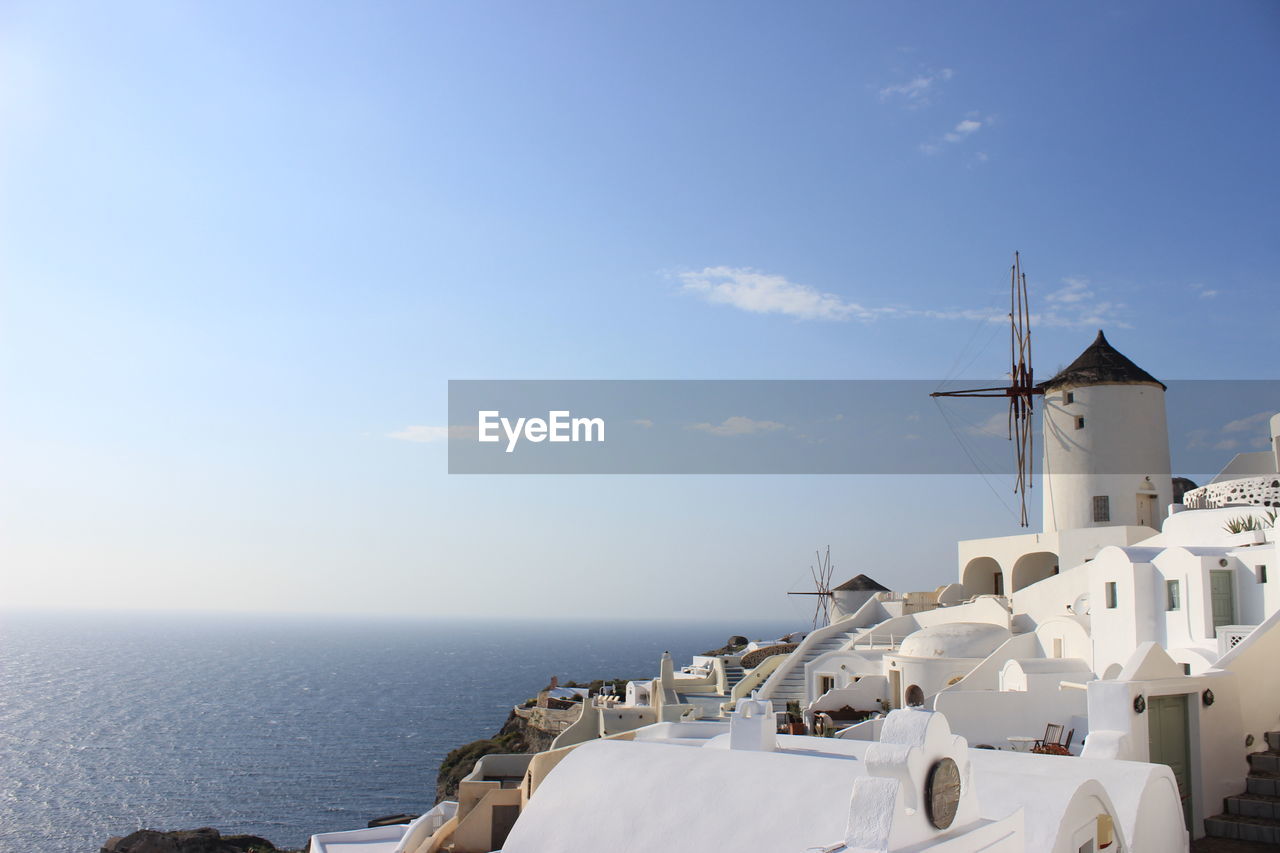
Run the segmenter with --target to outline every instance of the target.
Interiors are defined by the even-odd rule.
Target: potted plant
[[[806,728],[800,708],[799,701],[792,700],[787,703],[786,709],[789,733],[793,735],[802,735],[806,734]]]

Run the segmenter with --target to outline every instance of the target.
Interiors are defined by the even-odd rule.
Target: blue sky
[[[1274,294],[1280,259],[1276,148],[1280,12],[1273,3],[923,4],[819,3],[280,3],[7,4],[0,16],[0,434],[5,456],[0,601],[14,605],[544,615],[789,616],[813,549],[831,543],[837,574],[864,571],[895,587],[935,586],[954,577],[954,539],[1013,532],[1009,509],[980,479],[817,477],[448,477],[444,445],[389,437],[446,423],[447,379],[922,378],[996,375],[1004,366],[1003,342],[982,319],[1003,304],[1011,251],[1020,248],[1031,284],[1039,374],[1069,362],[1104,327],[1113,344],[1162,379],[1275,378]]]

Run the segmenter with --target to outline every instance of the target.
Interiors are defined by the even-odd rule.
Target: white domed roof
[[[909,635],[903,640],[898,654],[909,657],[932,658],[984,658],[1012,636],[1009,630],[1001,626],[988,623],[959,622],[941,624],[919,630]]]

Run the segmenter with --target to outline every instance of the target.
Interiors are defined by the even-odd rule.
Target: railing
[[[868,649],[876,648],[878,645],[883,647],[887,650],[893,650],[898,648],[900,644],[900,639],[892,632],[887,635],[888,639],[887,645],[884,641],[885,635],[876,635],[872,632],[866,633],[855,637],[851,648],[855,650],[861,647]]]
[[[1222,481],[1187,491],[1183,496],[1183,505],[1189,509],[1200,509],[1224,507],[1230,505],[1246,505],[1275,506],[1280,505],[1280,478],[1273,474]]]
[[[1218,652],[1220,658],[1233,649],[1252,633],[1257,626],[1247,625],[1229,625],[1227,626],[1219,626],[1217,630]]]

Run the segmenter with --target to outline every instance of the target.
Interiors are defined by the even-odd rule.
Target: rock
[[[218,830],[207,827],[198,829],[165,832],[147,829],[139,830],[125,837],[111,837],[101,849],[101,853],[250,853],[274,853],[278,850],[270,841],[256,836],[246,835],[222,836]]]
[[[406,824],[410,823],[421,815],[413,814],[402,813],[402,814],[391,815],[375,818],[367,822],[368,828]]]

